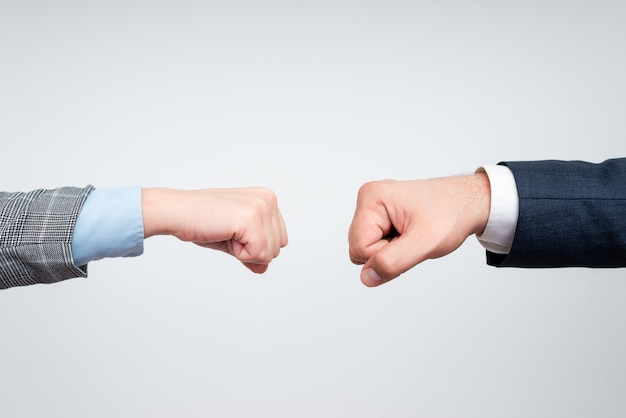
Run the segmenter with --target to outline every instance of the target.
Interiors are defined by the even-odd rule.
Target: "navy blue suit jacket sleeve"
[[[520,200],[518,223],[510,254],[503,255],[487,252],[487,264],[503,267],[626,267],[626,158],[608,160],[598,164],[580,161],[552,161],[507,162],[499,163],[511,168],[516,181]]]

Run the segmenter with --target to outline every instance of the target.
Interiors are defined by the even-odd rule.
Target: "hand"
[[[281,248],[287,246],[288,238],[284,222],[278,207],[276,196],[271,190],[264,188],[211,189],[188,191],[158,188],[144,188],[142,192],[142,202],[145,238],[155,235],[172,235],[183,241],[192,242],[201,246],[226,252],[241,261],[247,268],[256,273],[264,273],[272,260],[278,256]]]
[[[373,287],[393,279],[423,261],[444,256],[458,248],[469,235],[483,232],[488,219],[490,207],[490,190],[488,177],[483,172],[472,175],[410,181],[380,181],[367,183],[359,189],[356,209],[349,232],[349,252],[352,263],[363,264],[361,280],[366,286]]]

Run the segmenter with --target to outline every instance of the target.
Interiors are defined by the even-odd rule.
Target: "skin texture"
[[[281,249],[287,245],[288,237],[283,218],[279,210],[276,196],[270,189],[259,187],[251,188],[180,190],[161,188],[143,188],[142,193],[142,204],[145,238],[157,235],[172,235],[185,242],[191,242],[203,247],[224,251],[233,256],[254,273],[264,273],[268,268],[270,262],[279,255]]]
[[[370,182],[363,185],[358,192],[356,209],[349,231],[349,254],[352,262],[363,266],[360,277],[364,285],[372,287],[388,282],[425,260],[442,257],[456,250],[470,235],[482,233],[486,227],[490,208],[490,190],[488,177],[483,172],[471,175],[448,177],[424,180],[400,181],[387,180]]]

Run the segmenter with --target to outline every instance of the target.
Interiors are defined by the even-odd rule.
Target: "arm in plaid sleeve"
[[[286,230],[274,193],[269,189],[261,187],[226,189],[178,190],[172,189],[131,187],[96,191],[91,185],[82,189],[67,187],[51,190],[37,190],[26,193],[0,193],[0,289],[39,283],[52,283],[75,277],[87,277],[87,262],[102,258],[136,256],[143,252],[143,239],[158,235],[169,235],[204,247],[223,251],[233,256],[254,273],[264,273],[271,262],[288,242]]]
[[[24,193],[20,192],[12,193],[0,192],[0,288],[6,288],[41,283],[52,283],[75,277],[87,277],[86,266],[79,267],[74,264],[72,256],[71,243],[76,220],[87,195],[94,189],[91,185],[83,188],[65,187],[49,190],[40,189]]]

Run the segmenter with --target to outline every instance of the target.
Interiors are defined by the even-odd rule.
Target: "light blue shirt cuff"
[[[92,261],[104,258],[137,256],[143,254],[143,246],[144,234],[141,201],[141,186],[106,189],[96,189],[89,194],[78,216],[72,240],[72,252],[75,265],[82,266]]]

